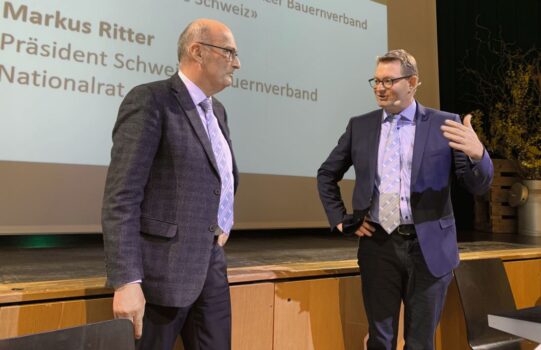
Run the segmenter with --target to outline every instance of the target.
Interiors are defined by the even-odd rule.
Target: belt
[[[406,224],[402,225],[399,225],[395,230],[391,232],[391,235],[398,235],[409,238],[413,238],[417,236],[414,224]],[[381,231],[379,232],[386,234],[384,235],[388,235],[387,233],[380,224],[376,223],[371,223],[372,225],[376,227],[376,231]]]
[[[411,224],[403,224],[405,225],[400,225],[390,234],[396,234],[394,233],[404,236],[413,237],[417,236],[416,235],[415,225]]]

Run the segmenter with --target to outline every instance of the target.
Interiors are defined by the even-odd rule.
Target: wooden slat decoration
[[[492,205],[491,208],[491,215],[494,216],[511,216],[514,218],[516,215],[516,209],[513,207],[508,206]],[[493,202],[493,203],[498,204],[498,203]]]
[[[499,159],[493,159],[494,169],[494,178],[490,189],[486,195],[475,197],[475,230],[497,233],[516,233],[517,217],[517,212],[516,208],[509,206],[508,200],[509,192],[509,188],[515,183],[520,181],[515,163],[509,160]]]

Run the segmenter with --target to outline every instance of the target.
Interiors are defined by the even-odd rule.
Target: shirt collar
[[[414,121],[415,114],[416,112],[417,104],[415,100],[413,100],[413,102],[406,108],[399,113],[398,113],[401,117],[401,119],[404,119],[410,122]],[[382,121],[383,123],[387,119],[390,114],[388,114],[384,109],[383,111],[383,117]]]
[[[203,101],[208,98],[207,97],[203,91],[194,83],[182,73],[180,69],[179,68],[178,74],[183,83],[185,84],[188,91],[195,105],[197,106]],[[211,101],[212,101],[212,97],[208,97]]]

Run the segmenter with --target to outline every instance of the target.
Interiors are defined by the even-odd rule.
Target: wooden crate
[[[512,161],[501,159],[493,159],[494,169],[494,178],[490,190],[483,196],[475,196],[475,229],[481,231],[496,233],[517,233],[517,208],[509,206],[508,200],[509,190],[512,185],[520,180],[516,166]]]

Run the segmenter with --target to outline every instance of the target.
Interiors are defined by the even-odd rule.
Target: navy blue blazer
[[[482,160],[474,165],[463,152],[454,150],[448,146],[449,141],[444,137],[440,128],[446,119],[461,121],[458,115],[427,108],[418,103],[415,118],[416,126],[412,164],[410,205],[421,249],[430,272],[437,277],[449,273],[459,262],[455,223],[450,194],[451,175],[455,174],[459,182],[474,194],[483,194],[489,189],[493,176],[493,165],[487,152],[485,150]],[[340,138],[337,145],[318,171],[318,190],[331,227],[334,227],[346,219],[346,211],[338,184],[347,170],[353,165],[356,177],[352,201],[355,216],[362,219],[368,212],[372,203],[377,168],[378,150],[383,111],[379,109],[363,115],[351,118],[345,132]]]

